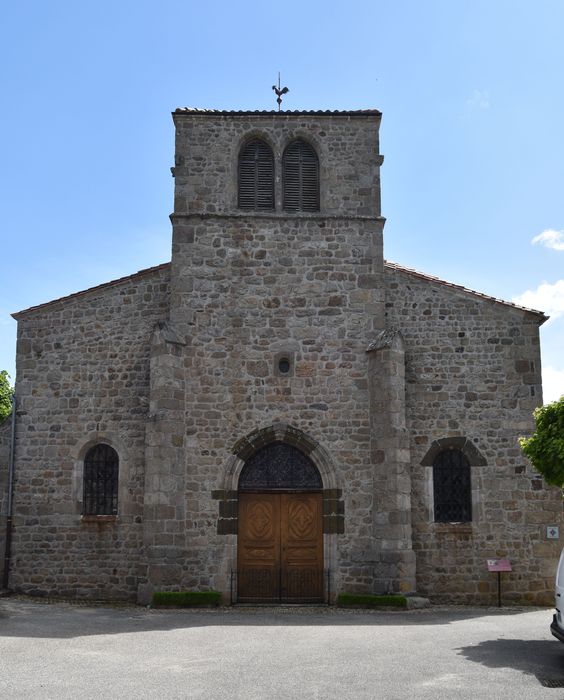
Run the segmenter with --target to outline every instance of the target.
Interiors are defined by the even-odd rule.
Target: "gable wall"
[[[439,599],[486,603],[495,601],[497,578],[486,570],[486,559],[507,556],[512,561],[514,573],[503,575],[504,600],[550,604],[553,599],[554,568],[562,544],[557,540],[546,540],[546,526],[562,524],[562,503],[559,489],[545,487],[522,454],[516,438],[530,433],[534,426],[532,410],[541,403],[541,373],[537,316],[485,300],[385,267],[387,295],[386,312],[388,326],[398,328],[404,336],[406,351],[406,415],[410,443],[412,480],[413,544],[417,559],[417,590]],[[434,523],[432,505],[432,468],[420,464],[434,440],[461,436],[469,439],[485,458],[488,466],[472,466],[473,518],[471,525]]]
[[[144,573],[141,557],[145,424],[148,412],[148,393],[150,337],[155,322],[168,316],[169,272],[168,268],[26,313],[18,323],[17,376],[18,418],[17,422],[13,551],[14,563],[10,578],[10,589],[34,593],[97,597],[134,597],[138,577]],[[81,519],[82,483],[82,458],[89,443],[104,440],[115,446],[120,457],[119,518],[110,522],[86,522]]]

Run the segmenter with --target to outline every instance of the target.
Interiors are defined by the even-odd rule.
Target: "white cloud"
[[[475,110],[485,110],[489,109],[490,105],[488,92],[475,89],[474,90],[471,97],[466,101],[466,105],[468,109]]]
[[[513,297],[512,301],[519,305],[542,311],[550,316],[552,322],[564,313],[564,278],[553,284],[544,282],[539,285],[536,290],[527,290],[523,294]]]
[[[551,229],[547,229],[532,239],[531,243],[544,245],[545,247],[560,251],[564,251],[564,231],[559,231]]]
[[[546,404],[559,399],[564,393],[564,370],[558,370],[550,366],[548,366],[543,368],[542,372],[543,388],[543,401]]]

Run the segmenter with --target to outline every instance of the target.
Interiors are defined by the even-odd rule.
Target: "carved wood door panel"
[[[323,563],[321,494],[311,493],[301,494],[281,494],[281,593],[282,602],[315,602],[323,600]]]
[[[279,602],[280,544],[280,500],[278,494],[239,494],[238,544],[238,600],[243,603],[259,600],[266,602]]]
[[[323,601],[323,563],[321,493],[239,493],[238,557],[238,601],[245,602],[318,602]]]

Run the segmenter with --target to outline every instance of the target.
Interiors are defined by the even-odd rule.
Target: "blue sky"
[[[20,2],[4,3],[0,29],[0,118],[2,125],[0,180],[2,279],[0,302],[0,366],[14,375],[16,322],[8,314],[171,259],[169,214],[172,210],[173,127],[170,112],[179,105],[232,109],[269,109],[277,106],[271,88],[279,69],[290,90],[284,101],[288,109],[356,109],[376,107],[382,111],[381,148],[386,158],[382,172],[382,208],[386,217],[385,254],[388,259],[498,297],[542,309],[553,317],[541,330],[546,400],[564,394],[564,85],[564,3],[559,1],[406,0],[330,2],[217,2],[100,0]]]

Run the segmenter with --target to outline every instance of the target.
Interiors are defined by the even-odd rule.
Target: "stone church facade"
[[[539,329],[546,316],[385,261],[380,196],[379,112],[232,112],[180,109],[172,113],[176,127],[175,192],[171,262],[14,314],[18,324],[13,520],[8,588],[33,594],[149,601],[154,590],[220,590],[226,601],[299,602],[333,600],[336,592],[417,592],[437,601],[492,603],[498,579],[486,570],[486,559],[507,556],[514,570],[504,576],[504,601],[550,604],[560,541],[547,538],[547,527],[562,524],[560,490],[546,487],[521,454],[517,438],[533,429],[531,412],[541,401]]]

